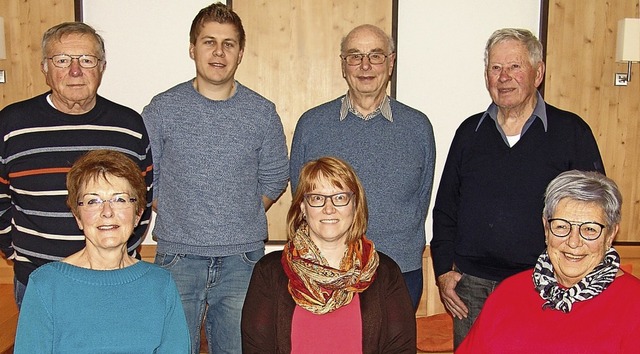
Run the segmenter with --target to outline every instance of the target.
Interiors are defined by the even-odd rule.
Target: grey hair
[[[369,24],[365,24],[356,27],[349,32],[346,36],[342,38],[340,45],[341,54],[346,54],[346,49],[347,51],[346,45],[347,41],[352,34],[358,30],[366,28],[372,31],[385,40],[390,51],[386,54],[395,52],[395,43],[392,37],[378,27],[374,25]]]
[[[489,62],[489,54],[494,45],[507,40],[516,40],[524,44],[528,51],[530,63],[534,67],[543,60],[543,45],[533,33],[526,29],[510,28],[504,28],[494,31],[493,33],[487,41],[485,49],[484,58],[485,68],[488,68]]]
[[[616,184],[613,180],[598,172],[588,171],[571,170],[562,173],[552,180],[546,189],[543,213],[544,219],[552,218],[558,203],[563,199],[567,198],[571,200],[590,203],[594,203],[600,206],[604,212],[607,225],[616,225],[620,223],[621,217],[622,196]]]
[[[96,44],[97,55],[103,62],[106,58],[104,40],[96,31],[93,27],[81,22],[64,22],[48,29],[43,36],[41,45],[42,51],[43,61],[45,61],[47,57],[47,50],[53,40],[61,41],[62,37],[68,35],[72,34],[87,35],[93,38]]]

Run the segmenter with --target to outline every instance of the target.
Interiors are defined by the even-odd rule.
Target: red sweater
[[[626,273],[616,278],[612,284],[598,296],[588,300],[574,303],[572,310],[568,313],[549,309],[541,309],[544,301],[535,290],[532,278],[532,270],[527,270],[504,280],[490,296],[468,335],[456,353],[598,353],[639,353],[640,346],[640,280]]]

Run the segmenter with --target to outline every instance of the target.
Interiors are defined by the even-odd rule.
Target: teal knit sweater
[[[175,283],[168,272],[153,264],[140,261],[133,265],[122,269],[107,271],[99,271],[82,268],[60,262],[53,262],[39,268],[31,274],[19,317],[14,353],[19,354],[48,353],[111,353],[165,353],[176,354],[189,352],[190,339],[182,306]]]

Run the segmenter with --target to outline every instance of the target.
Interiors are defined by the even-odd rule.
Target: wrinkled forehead
[[[78,53],[65,53],[68,54],[86,54],[97,55],[100,53],[98,41],[91,35],[78,33],[70,33],[68,34],[64,34],[59,37],[54,37],[50,39],[45,49],[48,54],[56,54],[68,51],[78,51]]]
[[[387,52],[390,50],[387,38],[377,31],[366,27],[364,28],[360,28],[353,31],[347,36],[345,43],[345,48],[346,52],[373,52],[371,51]]]

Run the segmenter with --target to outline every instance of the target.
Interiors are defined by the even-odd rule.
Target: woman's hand
[[[455,289],[462,276],[460,273],[452,270],[439,276],[437,280],[437,284],[439,288],[440,297],[446,308],[453,316],[460,319],[468,317],[468,308],[456,293]]]

